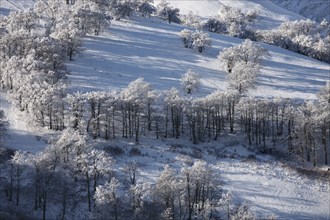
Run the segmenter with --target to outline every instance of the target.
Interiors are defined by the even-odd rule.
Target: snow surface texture
[[[330,1],[328,0],[270,0],[273,2],[284,8],[297,13],[307,18],[320,22],[324,19],[326,19],[329,23],[330,21]]]
[[[216,57],[222,49],[242,43],[241,39],[211,33],[212,41],[212,47],[207,49],[202,53],[185,48],[179,36],[179,32],[185,27],[179,25],[163,23],[156,19],[145,20],[136,18],[128,21],[113,21],[110,29],[99,36],[91,36],[86,38],[84,42],[85,49],[79,56],[75,57],[75,61],[67,64],[71,73],[69,77],[72,85],[70,89],[73,92],[77,91],[110,90],[124,88],[132,81],[142,76],[157,90],[166,90],[172,87],[181,88],[180,77],[190,69],[200,75],[202,83],[200,90],[195,94],[199,96],[206,95],[216,90],[225,90],[227,86],[226,81],[226,73],[222,70]],[[330,65],[305,56],[294,53],[277,47],[264,44],[259,44],[270,52],[270,56],[262,61],[261,73],[257,78],[257,88],[250,91],[249,95],[260,97],[283,97],[295,99],[315,99],[316,95],[329,77]]]

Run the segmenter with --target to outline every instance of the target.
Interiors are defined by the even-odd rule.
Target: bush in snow
[[[231,215],[230,219],[233,220],[243,220],[241,219],[248,220],[254,220],[256,218],[255,215],[250,209],[249,205],[247,203],[243,203],[240,205],[235,207],[232,214]]]

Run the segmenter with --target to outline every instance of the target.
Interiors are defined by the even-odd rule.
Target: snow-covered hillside
[[[0,41],[6,62],[0,62],[0,83],[5,89],[0,94],[0,107],[9,123],[7,137],[2,135],[4,146],[0,145],[0,219],[65,219],[118,219],[174,219],[181,220],[204,219],[243,219],[246,215],[254,219],[330,219],[330,171],[326,161],[330,155],[326,145],[329,141],[326,106],[330,87],[325,88],[326,81],[330,79],[330,64],[267,44],[255,42],[259,47],[250,44],[250,52],[270,53],[261,61],[255,84],[246,94],[237,88],[229,91],[227,74],[235,72],[216,58],[224,49],[241,44],[245,40],[209,32],[212,44],[200,53],[194,47],[186,49],[178,33],[187,27],[167,22],[155,16],[144,18],[136,13],[112,22],[99,36],[85,33],[97,33],[96,27],[108,23],[108,11],[89,9],[59,4],[54,0],[53,11],[44,13],[49,5],[41,5],[30,25],[23,25],[14,18],[3,35],[9,41]],[[171,4],[186,14],[191,10],[204,17],[215,16],[221,3],[244,11],[255,10],[261,12],[256,25],[263,30],[275,27],[287,20],[301,19],[299,15],[281,8],[268,0],[246,0],[236,1],[220,0],[182,1],[170,0]],[[192,95],[182,89],[181,78],[189,69],[200,74],[201,86]],[[19,10],[31,7],[33,0],[1,0],[1,15],[6,15],[12,10]],[[252,71],[259,68],[259,56],[252,67],[250,59],[234,61]],[[15,54],[7,43],[17,39],[19,53]],[[22,151],[4,155],[5,148]],[[224,91],[213,96],[205,97],[215,91]],[[0,129],[4,120],[0,113]],[[98,21],[90,24],[91,17]],[[22,32],[14,32],[16,26]],[[322,87],[323,94],[317,96]],[[167,91],[173,87],[179,90]],[[311,99],[306,105],[301,103]]]
[[[314,1],[306,0],[270,0],[273,2],[282,7],[291,11],[299,14],[307,18],[320,22],[324,19],[326,19],[329,23],[330,21],[330,1],[326,0],[312,0]]]
[[[240,10],[245,13],[254,10],[258,12],[260,16],[258,19],[256,26],[260,29],[270,29],[279,26],[282,22],[290,20],[296,20],[303,19],[303,17],[297,14],[282,8],[272,2],[268,0],[237,0],[233,1],[223,0],[200,0],[202,1],[188,0],[180,1],[174,0],[167,1],[173,6],[180,9],[181,13],[186,14],[191,11],[196,14],[202,17],[215,17],[219,14],[219,10],[222,4],[223,5],[235,8]],[[161,1],[154,1],[157,3]]]
[[[222,70],[216,57],[222,49],[241,43],[243,40],[211,33],[213,46],[202,53],[185,48],[178,34],[185,27],[160,22],[160,20],[146,20],[138,18],[133,18],[127,21],[113,21],[110,30],[103,33],[99,36],[91,36],[86,38],[84,42],[85,50],[72,62],[68,63],[71,73],[69,77],[72,85],[70,91],[110,90],[126,87],[128,83],[140,77],[144,77],[156,90],[165,90],[174,87],[181,87],[180,82],[181,75],[190,69],[199,73],[202,80],[201,92],[196,93],[200,96],[208,94],[214,90],[226,90],[226,73]],[[250,95],[261,97],[281,97],[297,99],[313,99],[329,77],[330,65],[274,46],[260,44],[270,52],[270,56],[263,60],[261,72],[257,79],[257,88],[250,91]]]
[[[24,10],[32,7],[35,1],[36,0],[1,0],[0,3],[0,16],[3,15],[8,15],[10,11],[15,10]]]

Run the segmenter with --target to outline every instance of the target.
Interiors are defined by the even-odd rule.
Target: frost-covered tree
[[[145,182],[143,183],[139,182],[134,185],[131,185],[129,189],[130,200],[132,208],[134,218],[137,219],[142,219],[148,217],[146,216],[150,217],[151,216],[146,213],[151,213],[154,207],[150,206],[153,202],[152,200],[153,192],[153,188],[149,183]]]
[[[12,11],[6,19],[8,29],[12,32],[20,30],[28,31],[26,32],[30,33],[32,29],[36,26],[38,22],[38,18],[36,13],[31,9],[30,10],[24,11]]]
[[[103,185],[98,185],[94,196],[97,206],[101,206],[104,213],[105,211],[105,210],[109,210],[109,205],[112,210],[109,214],[105,212],[103,217],[108,218],[111,213],[112,214],[116,220],[118,219],[118,213],[119,215],[118,208],[118,202],[119,198],[118,193],[118,189],[120,185],[119,181],[115,178],[112,178],[111,180]]]
[[[180,19],[183,25],[187,25],[186,26],[198,29],[201,29],[203,25],[202,24],[202,20],[199,16],[195,15],[191,10],[188,14],[181,15]]]
[[[329,163],[328,154],[330,151],[329,145],[330,141],[330,126],[329,128],[330,120],[330,81],[327,81],[325,86],[323,87],[318,95],[318,103],[316,113],[316,120],[319,125],[320,125],[321,129],[321,143],[323,147],[324,157],[324,163],[327,164]]]
[[[177,192],[176,186],[177,184],[177,178],[174,170],[170,168],[170,166],[165,164],[164,169],[157,181],[156,186],[156,194],[159,196],[161,204],[164,206],[162,216],[167,219],[174,219],[175,213],[174,215],[175,209],[175,199]]]
[[[259,66],[262,58],[268,55],[267,50],[257,45],[250,40],[246,40],[241,44],[233,47],[227,48],[220,52],[218,59],[228,73],[229,84],[231,88],[236,88],[241,93],[251,86],[260,68]]]
[[[153,1],[154,0],[143,0],[138,7],[138,11],[141,13],[143,17],[149,17],[150,19],[151,14],[155,13],[156,11],[156,7],[152,5]]]
[[[192,46],[196,49],[201,53],[205,48],[210,46],[211,44],[211,40],[209,34],[205,32],[196,30],[197,31],[193,32],[192,37],[193,43],[192,41]]]
[[[69,59],[72,60],[73,56],[79,51],[79,47],[81,46],[82,42],[81,43],[82,32],[77,27],[74,20],[72,19],[65,22],[60,22],[56,23],[55,28],[51,36],[52,37],[61,41]]]
[[[227,26],[225,22],[218,20],[214,18],[209,19],[203,26],[204,30],[217,33],[221,33],[222,34],[227,33]]]
[[[192,48],[192,42],[193,44],[192,35],[193,32],[187,29],[183,29],[185,30],[182,30],[179,34],[183,41],[185,47],[188,48]]]
[[[173,22],[176,23],[180,23],[179,14],[180,10],[177,8],[170,7],[168,2],[165,1],[167,0],[162,0],[157,6],[157,15],[164,20],[168,21],[169,23]]]
[[[112,1],[112,4],[110,4],[110,13],[113,18],[114,16],[114,19],[119,20],[122,18],[126,17],[130,17],[136,7],[136,2],[134,1]]]
[[[166,95],[164,99],[165,105],[165,138],[167,137],[169,128],[169,122],[171,122],[172,128],[172,137],[174,137],[179,138],[181,133],[183,132],[183,123],[182,125],[183,119],[183,111],[185,103],[185,100],[180,96],[180,92],[175,88],[171,88],[170,90],[166,91]]]
[[[121,93],[121,99],[122,105],[121,103],[123,130],[123,137],[128,137],[128,135],[132,138],[134,134],[136,143],[138,143],[141,130],[142,121],[146,119],[141,116],[149,114],[147,113],[153,98],[153,94],[152,89],[149,83],[145,82],[143,78],[138,78],[138,79],[130,83],[127,88],[123,89]]]
[[[197,90],[201,83],[200,81],[200,77],[198,73],[194,72],[190,69],[183,75],[182,74],[181,81],[181,85],[182,85],[184,90],[187,94],[191,94],[193,92]]]
[[[212,170],[210,168],[205,162],[196,161],[191,168],[184,167],[181,171],[181,175],[182,183],[184,187],[184,198],[185,204],[187,211],[187,219],[191,220],[193,216],[194,212],[198,213],[205,209],[207,204],[213,200],[213,199],[217,199],[217,185],[216,179],[213,178]]]
[[[27,173],[26,173],[29,167],[30,163],[30,156],[28,152],[24,151],[16,151],[11,160],[10,161],[11,167],[10,178],[9,199],[11,202],[13,193],[13,188],[16,192],[16,207],[17,205],[18,207],[21,196],[21,194],[22,182],[27,179]]]
[[[233,220],[239,220],[243,219],[254,220],[256,218],[254,213],[251,211],[250,206],[246,203],[242,203],[242,204],[234,208],[233,213],[230,219]]]
[[[247,90],[254,87],[256,78],[259,71],[259,66],[254,65],[254,64],[239,62],[233,68],[231,72],[227,77],[230,89],[234,89],[238,91],[240,94],[243,93],[247,92]]]
[[[57,140],[54,141],[53,145],[59,150],[59,154],[60,160],[64,163],[69,162],[75,160],[75,158],[86,151],[87,140],[87,136],[79,130],[75,130],[71,128],[67,128],[62,131]]]
[[[5,138],[7,134],[8,128],[9,123],[8,122],[6,119],[5,114],[3,110],[0,110],[0,147],[2,147],[4,143]]]
[[[75,160],[76,168],[79,173],[83,176],[86,183],[87,198],[88,204],[88,210],[91,211],[93,194],[96,192],[99,179],[103,176],[104,177],[108,177],[111,175],[113,162],[112,158],[103,151],[95,150],[90,151],[92,152],[83,153],[79,155]]]
[[[131,185],[135,185],[137,181],[137,176],[139,173],[139,169],[138,165],[136,161],[131,161],[133,162],[128,162],[124,167],[124,173],[127,175]]]
[[[183,41],[185,47],[188,48],[194,48],[198,50],[201,53],[205,48],[210,46],[211,42],[211,40],[209,34],[205,32],[197,30],[193,32],[189,30],[185,29],[179,33],[179,34]]]

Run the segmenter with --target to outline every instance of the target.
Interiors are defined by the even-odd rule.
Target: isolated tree
[[[155,13],[156,11],[156,7],[152,5],[153,1],[154,0],[143,0],[140,4],[138,8],[138,10],[142,15],[144,17],[149,17],[150,19],[151,14]]]
[[[252,43],[252,41],[247,39],[241,44],[233,47],[227,48],[220,52],[218,59],[224,67],[228,74],[229,88],[235,89],[240,93],[246,92],[249,88],[253,87],[253,82],[255,81],[256,77],[260,70],[260,64],[262,58],[268,55],[268,51],[259,46]]]
[[[182,74],[181,81],[181,85],[182,85],[184,90],[187,94],[191,94],[193,92],[197,90],[200,85],[200,78],[199,74],[194,72],[190,69],[183,75]]]
[[[167,0],[162,0],[157,6],[157,15],[164,20],[166,20],[170,23],[172,22],[176,23],[180,23],[179,15],[179,11],[181,11],[177,8],[170,7],[168,2],[165,1]]]
[[[196,49],[201,53],[205,48],[210,46],[211,44],[211,40],[209,34],[205,32],[196,30],[192,35],[192,46]]]

